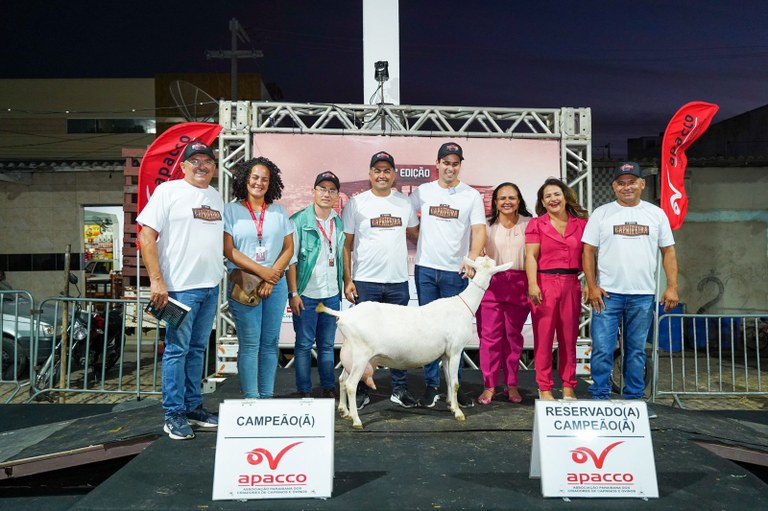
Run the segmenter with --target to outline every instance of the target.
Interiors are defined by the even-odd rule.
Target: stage
[[[658,418],[651,421],[660,499],[543,499],[539,481],[528,477],[532,441],[534,372],[521,370],[522,404],[510,404],[500,394],[491,405],[465,408],[466,422],[457,422],[442,401],[433,409],[404,409],[389,401],[389,372],[378,370],[371,404],[360,412],[365,430],[353,430],[351,422],[337,417],[335,427],[335,471],[333,497],[329,499],[295,499],[239,502],[211,500],[216,433],[200,432],[192,441],[173,441],[162,433],[162,411],[157,400],[123,403],[113,408],[106,405],[1,405],[0,464],[7,477],[0,482],[0,509],[79,510],[219,510],[252,509],[288,510],[309,509],[325,510],[496,509],[692,509],[768,509],[768,484],[742,466],[717,455],[703,446],[764,458],[768,453],[768,422],[764,411],[739,414],[696,412],[654,405]],[[45,459],[54,453],[89,453],[93,457],[103,456],[99,466],[106,479],[91,490],[56,490],[45,473],[27,477],[8,476],[36,466],[22,461]],[[236,376],[218,385],[215,392],[206,396],[206,406],[214,409],[219,401],[240,396]],[[293,369],[280,369],[277,376],[276,397],[291,398],[295,389]],[[480,371],[465,370],[463,388],[475,397],[483,390]],[[424,390],[421,371],[410,371],[409,388],[418,399]],[[576,395],[586,399],[586,383],[578,386]],[[57,472],[85,473],[87,466]]]

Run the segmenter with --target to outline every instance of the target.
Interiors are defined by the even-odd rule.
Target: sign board
[[[238,500],[280,498],[327,498],[331,496],[334,470],[334,436],[335,404],[333,399],[279,399],[255,400],[226,400],[220,405],[213,485],[213,500]]]
[[[614,497],[659,498],[652,444],[646,404],[642,400],[620,401],[583,400],[579,401],[553,401],[537,400],[535,406],[534,427],[530,471],[530,478],[540,478],[543,497]]]

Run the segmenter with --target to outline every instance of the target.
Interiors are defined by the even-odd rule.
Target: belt
[[[558,268],[555,269],[538,270],[539,273],[548,274],[577,274],[581,271],[576,268],[570,268],[566,269]]]

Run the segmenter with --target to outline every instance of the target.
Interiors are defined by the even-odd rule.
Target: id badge
[[[332,256],[330,259],[329,257],[329,267],[333,267],[335,266],[335,262]]]
[[[255,261],[258,262],[264,262],[266,259],[266,248],[262,246],[260,246],[256,248],[255,257]]]

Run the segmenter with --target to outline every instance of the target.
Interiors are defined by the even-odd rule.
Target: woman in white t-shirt
[[[488,219],[485,253],[499,264],[513,263],[512,268],[493,276],[476,315],[478,333],[480,341],[480,364],[484,382],[484,392],[476,399],[480,405],[489,405],[495,395],[500,371],[504,375],[506,387],[504,393],[511,402],[519,403],[523,400],[518,389],[518,367],[523,348],[522,328],[529,313],[529,304],[527,294],[527,281],[524,267],[525,255],[525,230],[531,215],[517,185],[506,181],[495,188],[492,197],[491,215]]]
[[[260,157],[236,164],[233,170],[232,196],[237,200],[224,206],[224,254],[227,258],[227,271],[239,268],[258,275],[263,281],[257,290],[261,300],[257,306],[245,305],[232,299],[228,288],[228,301],[235,323],[239,345],[237,361],[241,389],[245,398],[272,398],[279,353],[278,346],[280,327],[287,303],[288,291],[284,273],[293,254],[293,227],[285,208],[272,202],[280,199],[283,187],[279,168],[267,158]]]

